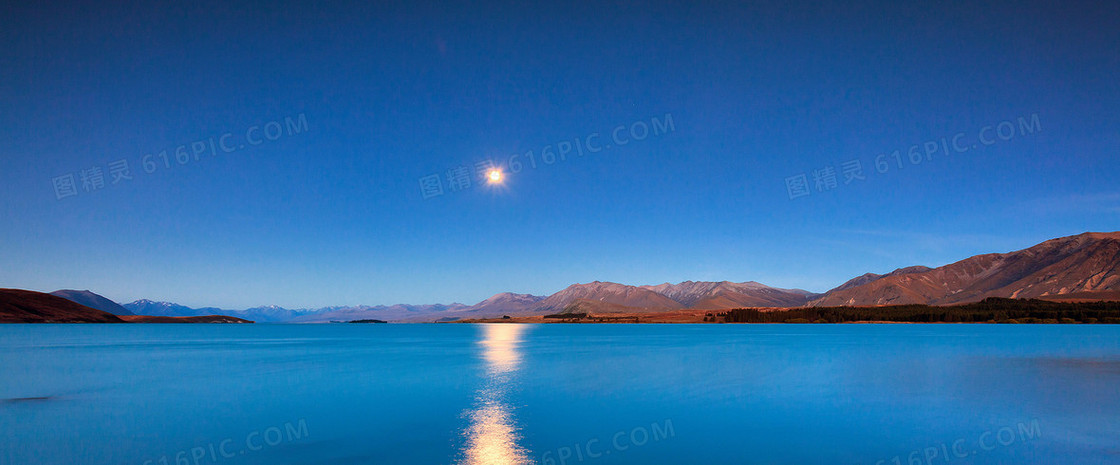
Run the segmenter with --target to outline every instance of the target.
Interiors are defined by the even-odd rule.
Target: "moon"
[[[503,173],[498,169],[493,169],[488,172],[487,177],[489,184],[497,184],[502,182],[503,178]]]

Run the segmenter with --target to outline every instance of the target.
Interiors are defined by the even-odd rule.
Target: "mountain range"
[[[87,290],[80,291],[74,290],[61,290],[50,293],[52,295],[64,298],[73,302],[95,309],[119,316],[135,314],[120,305],[104,297]]]
[[[566,312],[577,303],[583,312],[641,311],[652,312],[690,308],[710,309],[749,306],[775,307],[804,305],[815,295],[807,291],[774,288],[754,282],[740,283],[722,282],[716,283],[690,282],[652,286],[635,286],[598,281],[590,283],[573,285],[550,296],[541,296],[506,292],[497,294],[475,305],[466,305],[461,303],[421,305],[340,306],[311,309],[290,310],[279,307],[260,307],[243,310],[227,310],[209,307],[192,308],[172,303],[140,300],[122,305],[125,309],[137,315],[188,317],[207,315],[225,315],[261,322],[318,323],[370,319],[402,322],[449,321],[458,319],[499,317],[505,315],[524,316]]]
[[[214,315],[225,315],[260,322],[284,322],[293,320],[310,311],[302,310],[290,310],[275,306],[258,307],[242,310],[228,310],[212,307],[192,308],[174,303],[154,301],[144,299],[124,304],[123,307],[132,314],[139,315],[167,317],[192,317]]]
[[[909,266],[884,274],[866,273],[822,294],[802,290],[771,287],[757,282],[692,282],[637,286],[601,281],[572,285],[552,295],[543,296],[502,292],[474,305],[461,304],[346,306],[294,310],[273,306],[236,310],[225,310],[211,307],[192,308],[172,303],[142,300],[120,305],[88,291],[56,291],[54,295],[116,315],[141,315],[161,317],[192,317],[222,315],[260,322],[314,323],[371,319],[402,322],[446,321],[514,316],[534,316],[562,313],[644,313],[683,310],[714,310],[750,307],[785,308],[807,306],[871,306],[909,304],[946,305],[976,302],[988,297],[1101,300],[1120,300],[1120,232],[1088,233],[1055,239],[1019,251],[978,255],[942,267]]]
[[[185,317],[135,315],[128,312],[112,301],[89,291],[74,291],[70,290],[58,291],[51,294],[19,289],[0,289],[0,323],[254,323],[248,320],[220,315],[209,315]],[[114,313],[93,307],[94,305],[114,311],[124,313]]]
[[[1088,233],[1050,240],[1026,249],[1013,252],[979,255],[937,268],[914,267],[897,270],[882,276],[864,275],[812,300],[810,306],[858,306],[912,304],[945,305],[976,302],[988,297],[1027,298],[1040,298],[1075,295],[1089,299],[1098,298],[1111,299],[1113,294],[1120,291],[1120,232],[1106,233]]]

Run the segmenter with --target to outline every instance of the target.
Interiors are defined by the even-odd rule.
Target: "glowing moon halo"
[[[489,184],[497,184],[502,182],[503,178],[503,174],[499,169],[493,169],[488,172],[487,177]]]

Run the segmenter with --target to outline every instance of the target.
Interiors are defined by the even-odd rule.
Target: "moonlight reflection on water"
[[[507,399],[521,360],[520,345],[529,326],[518,324],[480,324],[483,339],[479,342],[482,358],[486,363],[486,381],[476,394],[474,406],[466,414],[470,422],[463,434],[466,441],[463,452],[463,458],[459,463],[466,465],[485,464],[521,465],[530,463],[527,450],[518,444],[520,437],[514,413]]]

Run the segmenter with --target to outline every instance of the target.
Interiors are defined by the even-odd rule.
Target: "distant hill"
[[[85,306],[103,311],[116,315],[133,315],[133,313],[120,305],[104,297],[87,290],[80,291],[76,290],[59,290],[51,293],[53,295],[64,298]]]
[[[755,307],[784,307],[805,305],[814,294],[807,291],[775,288],[755,282],[734,283],[729,281],[717,282],[698,282],[688,281],[677,284],[668,283],[650,286],[633,286],[616,283],[595,281],[587,284],[576,284],[515,312],[505,313],[512,316],[539,315],[562,313],[624,313],[665,311],[683,309],[722,309],[748,306]]]
[[[771,287],[755,282],[734,283],[729,281],[717,282],[699,282],[687,281],[677,284],[667,283],[655,286],[640,286],[643,288],[659,293],[679,303],[686,308],[709,309],[719,309],[741,307],[787,307],[804,305],[815,295],[807,291],[796,289],[784,289]]]
[[[912,267],[900,268],[895,270],[887,274],[883,275],[872,273],[868,273],[852,279],[829,292],[834,292],[851,288],[866,284],[887,277],[931,271],[931,268],[923,266],[910,266]]]
[[[978,255],[935,269],[916,268],[909,272],[896,272],[849,286],[841,286],[812,301],[811,306],[861,306],[915,304],[942,305],[976,302],[988,297],[1021,298],[1054,298],[1058,296],[1075,294],[1080,299],[1091,299],[1095,294],[1104,299],[1120,290],[1120,232],[1107,233],[1088,233],[1055,239],[1015,252]]]
[[[0,323],[124,323],[122,319],[113,314],[82,305],[65,298],[45,293],[14,289],[0,289]]]
[[[261,322],[287,322],[299,317],[314,312],[309,310],[293,310],[273,305],[269,306],[256,307],[244,310],[224,310],[219,313],[226,315],[231,315],[250,320]]]
[[[618,304],[595,300],[582,299],[578,299],[568,304],[562,311],[553,313],[552,315],[604,314],[635,313],[649,313],[649,309],[634,307],[630,307]]]
[[[426,305],[411,305],[400,304],[388,306],[363,306],[341,307],[328,307],[303,314],[288,321],[294,323],[322,323],[338,321],[368,320],[370,319],[392,321],[426,321],[437,318],[431,315],[439,315],[458,312],[470,308],[462,304],[456,304],[444,305],[440,304]]]
[[[529,294],[520,294],[505,292],[495,295],[465,310],[463,313],[475,314],[504,315],[520,314],[525,312],[532,308],[544,299],[544,296],[537,296]]]
[[[684,308],[682,304],[668,297],[648,289],[616,283],[596,281],[588,284],[575,284],[542,300],[531,307],[528,311],[534,314],[546,314],[562,312],[571,304],[578,300],[584,300],[626,307],[645,309],[649,311],[666,310]]]
[[[183,317],[149,316],[141,315],[131,315],[121,317],[124,321],[132,323],[229,323],[236,324],[255,323],[252,321],[228,316],[218,315]]]
[[[403,321],[429,321],[455,319],[482,319],[506,316],[535,316],[564,313],[623,313],[667,311],[686,308],[709,309],[723,309],[747,306],[768,307],[801,306],[817,295],[804,290],[775,288],[755,282],[736,283],[728,282],[696,282],[688,281],[678,284],[664,284],[653,286],[634,286],[617,283],[596,281],[590,283],[573,285],[547,297],[527,294],[499,293],[475,305],[436,313],[426,312],[415,313]]]
[[[134,315],[159,316],[177,317],[200,316],[204,316],[225,313],[221,309],[209,307],[196,309],[168,302],[157,302],[145,299],[143,299],[122,305]]]
[[[258,322],[287,322],[314,312],[309,310],[291,310],[276,306],[264,306],[241,310],[229,310],[212,307],[193,308],[170,302],[162,302],[143,299],[123,305],[126,309],[137,315],[176,317],[190,317],[216,315],[226,315]]]

